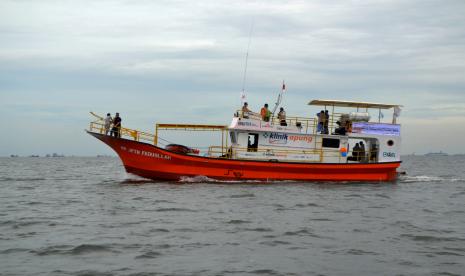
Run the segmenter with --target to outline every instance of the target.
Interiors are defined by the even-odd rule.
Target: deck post
[[[158,124],[156,124],[155,134],[154,141],[154,145],[157,146],[158,142]]]

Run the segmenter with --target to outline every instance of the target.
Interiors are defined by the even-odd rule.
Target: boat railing
[[[304,133],[309,134],[316,134],[318,129],[318,118],[316,117],[312,118],[308,117],[292,116],[286,116],[286,126],[294,126],[301,127]],[[334,113],[329,114],[329,117],[327,126],[328,130],[328,134],[333,133],[338,126],[335,122],[339,121],[343,113],[334,112]],[[253,112],[244,112],[241,110],[237,110],[236,115],[241,118],[245,118],[258,120],[262,120],[260,114]],[[270,117],[269,122],[273,125],[281,125],[281,121],[278,119],[277,115]]]
[[[155,140],[155,135],[145,132],[137,130],[121,127],[120,129],[120,133],[121,137],[126,138],[130,138],[136,141],[142,141],[149,142],[153,145]],[[98,133],[103,134],[107,134],[105,129],[105,125],[103,121],[101,120],[97,120],[90,123],[89,131]]]
[[[244,154],[252,152],[257,153],[263,154],[263,157],[268,157],[269,160],[273,160],[277,157],[285,155],[287,156],[296,155],[303,155],[301,156],[310,155],[318,157],[310,162],[322,162],[324,158],[331,157],[340,157],[339,151],[334,149],[313,148],[305,149],[257,149],[251,150],[247,148],[230,148],[232,147],[227,148],[219,146],[210,146],[207,155],[210,157],[217,157],[229,159],[259,159],[251,157],[249,158],[244,157],[243,158]],[[302,161],[299,159],[292,160],[292,156],[291,158],[286,158],[286,161]]]
[[[369,163],[377,162],[377,158],[378,150],[368,150],[364,153],[360,152],[355,152],[349,149],[346,149],[346,154],[343,154],[340,149],[327,149],[317,146],[315,148],[301,149],[255,149],[253,150],[246,148],[214,146],[210,146],[208,149],[207,156],[210,157],[230,159],[257,160],[263,160],[265,156],[271,161],[275,160],[278,161],[275,157],[284,155],[288,156],[297,155],[311,155],[316,156],[319,158],[303,162],[310,162],[321,163],[327,158],[337,158],[339,162],[346,162]],[[258,155],[261,158],[247,157],[243,157],[245,153],[251,153],[249,152],[262,153],[262,156]],[[285,161],[298,161],[302,162],[302,159],[294,159],[290,158],[286,158]]]

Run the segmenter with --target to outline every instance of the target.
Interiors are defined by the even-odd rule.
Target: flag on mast
[[[285,92],[286,89],[284,80],[283,79],[282,92]]]

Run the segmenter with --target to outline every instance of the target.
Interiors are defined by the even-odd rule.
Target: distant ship
[[[427,156],[431,156],[429,157],[434,156],[448,156],[448,154],[444,152],[440,151],[441,152],[431,152],[424,155]]]

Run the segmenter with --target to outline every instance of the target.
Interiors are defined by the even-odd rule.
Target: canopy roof
[[[192,124],[156,124],[156,128],[160,130],[176,130],[197,131],[219,131],[226,130],[228,126],[222,125],[212,125]]]
[[[312,100],[308,105],[328,106],[346,107],[361,108],[369,108],[384,109],[388,109],[396,107],[402,107],[402,105],[392,104],[373,103],[365,102],[344,101],[336,100]]]

